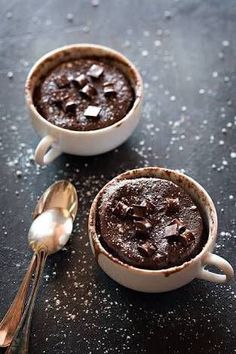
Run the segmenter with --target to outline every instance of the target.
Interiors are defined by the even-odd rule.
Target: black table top
[[[235,94],[236,83],[235,66],[236,44],[235,29],[236,4],[234,0],[207,2],[183,0],[152,1],[100,0],[97,7],[87,0],[74,1],[69,0],[33,1],[1,0],[0,46],[0,118],[1,126],[0,149],[1,176],[0,193],[1,200],[0,207],[1,220],[0,249],[0,312],[1,318],[13,299],[31,257],[27,244],[27,232],[31,223],[31,214],[38,196],[54,181],[63,178],[71,180],[77,188],[79,196],[79,214],[71,240],[64,250],[48,259],[43,282],[33,316],[32,332],[30,348],[31,353],[186,353],[236,353],[235,283],[228,285],[218,285],[197,279],[181,289],[166,294],[144,294],[125,289],[108,278],[98,267],[91,253],[87,233],[87,217],[92,200],[101,187],[114,176],[128,169],[145,166],[162,166],[182,170],[202,184],[212,197],[217,207],[219,219],[219,234],[215,252],[229,260],[235,269],[235,222],[236,179],[235,170],[236,143],[235,134],[236,115]],[[101,156],[86,158],[64,155],[49,166],[42,168],[35,165],[32,156],[39,139],[29,122],[24,103],[24,81],[31,66],[43,54],[62,45],[83,42],[104,44],[122,52],[135,62],[144,79],[145,96],[141,122],[132,137],[116,150]]]

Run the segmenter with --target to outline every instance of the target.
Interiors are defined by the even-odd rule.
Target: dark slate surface
[[[235,133],[236,114],[235,97],[236,80],[235,69],[236,43],[235,28],[236,4],[234,0],[218,1],[152,1],[102,0],[96,8],[90,1],[53,0],[49,1],[33,1],[1,0],[0,46],[0,122],[1,126],[0,149],[1,176],[0,193],[1,232],[0,258],[1,280],[0,295],[0,315],[4,314],[12,300],[30,260],[31,252],[27,247],[27,231],[31,223],[31,214],[38,196],[56,179],[67,178],[74,182],[79,192],[80,210],[71,242],[66,249],[48,260],[45,275],[34,314],[31,342],[31,353],[103,353],[236,353],[235,336],[235,284],[224,286],[196,280],[179,290],[164,294],[139,294],[119,286],[107,277],[97,266],[89,248],[86,227],[88,210],[94,197],[100,188],[114,176],[125,170],[137,167],[159,165],[183,170],[202,184],[209,192],[216,204],[219,216],[219,233],[216,252],[230,261],[235,268],[235,198],[235,158],[236,154]],[[121,51],[136,63],[142,74],[145,85],[145,98],[141,122],[133,136],[119,149],[99,157],[83,158],[63,155],[47,168],[36,167],[32,159],[33,150],[40,139],[30,126],[24,104],[24,83],[27,73],[35,60],[48,51],[59,46],[76,42],[93,42],[107,45]]]

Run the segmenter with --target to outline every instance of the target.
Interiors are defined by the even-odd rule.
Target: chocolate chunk
[[[178,224],[176,223],[169,225],[165,227],[165,238],[170,238],[174,239],[178,237],[179,234],[178,229]]]
[[[156,247],[150,243],[148,242],[143,243],[145,244],[139,245],[138,244],[137,248],[141,255],[145,257],[151,257],[154,253],[156,251]]]
[[[60,76],[59,76],[55,78],[55,82],[58,88],[64,88],[68,86],[69,86],[70,82],[70,81],[66,75],[62,75]]]
[[[130,213],[131,217],[135,218],[136,219],[141,219],[145,217],[147,210],[147,208],[146,207],[141,205],[133,204],[131,207]]]
[[[184,225],[181,219],[178,219],[176,218],[172,220],[169,225],[176,224],[178,225],[178,232],[179,234],[185,231],[186,229],[186,225]]]
[[[135,220],[134,222],[136,234],[144,236],[148,237],[146,236],[148,236],[148,232],[152,227],[151,223],[146,219],[141,219],[143,220]]]
[[[131,206],[131,210],[130,215],[134,218],[138,219],[143,218],[146,216],[149,211],[149,213],[153,212],[155,208],[154,204],[147,200],[145,200],[140,203],[142,204],[134,204]]]
[[[104,86],[104,94],[107,98],[108,97],[116,96],[116,92],[114,88],[114,85],[111,83],[105,83]]]
[[[76,109],[77,105],[75,101],[70,100],[66,102],[63,105],[63,110],[67,113],[75,113],[76,111]]]
[[[195,240],[194,234],[189,230],[188,229],[186,230],[182,233],[180,235],[180,240],[185,247],[186,247]]]
[[[119,201],[113,211],[114,214],[119,217],[126,217],[128,214],[131,208],[124,203],[120,201]]]
[[[98,79],[102,74],[104,70],[104,68],[103,67],[96,64],[93,64],[88,71],[87,74],[88,75],[93,78]]]
[[[96,90],[95,87],[90,84],[86,84],[80,91],[81,94],[87,98],[90,98],[96,94]]]
[[[98,118],[99,116],[100,110],[101,112],[101,107],[93,106],[88,106],[84,113],[84,117],[85,116],[89,118]]]
[[[171,241],[176,241],[180,240],[180,236],[185,232],[186,228],[186,227],[182,222],[181,220],[177,219],[173,219],[168,226],[165,227],[165,238],[166,238]]]
[[[180,207],[179,198],[166,198],[167,208],[167,212],[169,213],[173,213],[179,210]]]
[[[89,81],[87,77],[83,74],[79,75],[78,77],[74,78],[71,80],[74,84],[80,86],[78,87],[83,88]]]

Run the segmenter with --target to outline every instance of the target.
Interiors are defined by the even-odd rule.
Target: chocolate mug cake
[[[99,191],[91,206],[88,221],[88,231],[91,248],[98,265],[113,280],[126,287],[137,291],[154,293],[167,292],[181,287],[196,279],[200,279],[223,284],[230,281],[234,278],[234,270],[227,260],[213,252],[217,237],[217,215],[214,203],[204,188],[192,178],[178,171],[157,167],[145,167],[124,172],[114,178]],[[215,266],[220,272],[208,270],[208,266]]]
[[[189,260],[199,253],[205,243],[204,226],[200,211],[191,198],[183,189],[172,182],[157,178],[136,178],[134,179],[126,179],[109,184],[104,190],[99,200],[97,212],[97,228],[101,243],[108,251],[123,262],[136,267],[147,269],[164,269],[179,265]]]
[[[34,93],[34,103],[39,113],[49,122],[59,127],[71,130],[80,131],[85,131],[101,129],[111,125],[122,119],[128,112],[131,108],[134,102],[134,93],[130,82],[123,72],[115,64],[112,60],[104,58],[88,57],[68,61],[68,62],[61,63],[51,70],[46,76],[42,78]]]
[[[141,76],[132,62],[120,53],[110,48],[93,44],[73,44],[52,51],[46,54],[37,61],[29,73],[25,85],[25,94],[26,102],[32,124],[41,139],[35,150],[35,162],[41,165],[46,165],[50,163],[63,153],[84,156],[90,156],[105,153],[116,148],[127,140],[134,131],[141,117],[141,109],[143,97],[143,85]]]

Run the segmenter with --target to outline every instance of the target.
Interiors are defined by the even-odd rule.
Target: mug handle
[[[204,265],[201,267],[200,271],[197,276],[198,279],[201,279],[217,283],[221,283],[222,284],[226,283],[230,281],[234,278],[234,271],[230,263],[223,258],[215,254],[213,254],[209,252],[206,256],[203,261]],[[206,265],[212,265],[216,267],[220,270],[225,274],[217,274],[213,272],[204,269]]]
[[[48,164],[58,157],[62,153],[60,149],[54,146],[56,142],[55,138],[49,135],[43,137],[39,143],[35,151],[35,160],[37,164],[42,165],[46,165]]]

